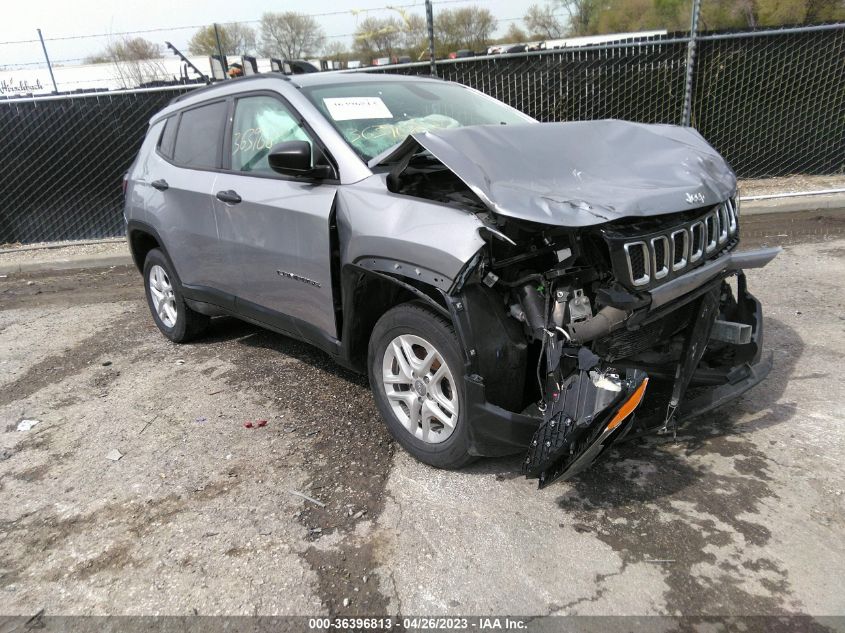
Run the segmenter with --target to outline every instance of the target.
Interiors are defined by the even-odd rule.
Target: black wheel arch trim
[[[148,223],[138,220],[133,219],[126,222],[126,229],[127,243],[134,262],[139,271],[143,273],[144,261],[138,261],[137,253],[133,247],[133,233],[139,232],[149,235],[155,239],[158,245],[159,250],[161,250],[167,260],[170,267],[176,274],[178,280],[178,272],[176,271],[160,233]]]

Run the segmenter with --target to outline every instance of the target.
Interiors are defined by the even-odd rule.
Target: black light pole
[[[436,77],[437,73],[435,58],[434,29],[433,20],[433,11],[432,0],[425,0],[426,14],[428,33],[430,60],[430,75]]]
[[[228,66],[226,58],[223,53],[219,31],[217,23],[214,23],[214,30],[218,52],[222,67],[223,67],[224,75],[228,76]]]
[[[692,96],[696,53],[696,42],[701,4],[701,0],[693,0],[691,18],[690,34],[688,43],[687,62],[682,119],[682,125],[689,127],[691,123]]]
[[[37,30],[40,41],[47,65],[48,69],[54,89],[54,93],[58,93],[58,90],[52,67],[48,54],[42,33],[40,27]]]

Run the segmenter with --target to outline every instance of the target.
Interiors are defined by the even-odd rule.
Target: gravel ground
[[[59,242],[19,245],[11,245],[7,244],[0,247],[0,264],[17,264],[30,261],[53,261],[62,259],[114,255],[114,256],[125,255],[129,256],[128,246],[124,238],[112,238],[89,243],[69,242]]]
[[[767,269],[749,272],[749,285],[765,304],[767,346],[774,351],[776,367],[769,379],[737,402],[680,431],[677,442],[656,437],[621,447],[581,477],[540,490],[517,475],[517,459],[483,460],[458,474],[419,465],[394,446],[377,415],[365,379],[338,368],[326,356],[302,344],[230,319],[216,319],[209,337],[189,346],[175,346],[159,335],[148,314],[138,273],[129,267],[106,270],[11,275],[0,283],[0,605],[3,614],[237,614],[559,614],[674,615],[845,614],[845,603],[838,578],[845,578],[845,434],[840,406],[845,390],[835,377],[845,350],[842,278],[845,273],[845,243],[842,218],[795,217],[778,223],[745,222],[746,245],[785,243],[787,251]],[[39,420],[30,431],[16,430],[22,419]],[[261,420],[267,426],[246,429],[244,422]]]
[[[754,179],[746,179],[739,182],[741,196],[769,195],[783,193],[790,193],[845,188],[845,174],[827,175],[816,176],[798,175],[774,178]]]

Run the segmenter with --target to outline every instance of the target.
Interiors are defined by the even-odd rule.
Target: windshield
[[[531,119],[506,105],[458,85],[448,83],[412,81],[375,81],[306,87],[301,90],[333,125],[364,160],[368,161],[404,139],[410,134],[435,130],[485,124],[523,124]]]

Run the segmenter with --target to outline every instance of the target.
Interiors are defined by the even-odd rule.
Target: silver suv
[[[543,484],[578,473],[616,440],[655,429],[670,430],[677,422],[709,411],[759,382],[770,370],[771,357],[762,353],[762,317],[759,303],[747,292],[743,268],[764,266],[778,249],[738,252],[739,210],[735,176],[724,160],[693,129],[613,121],[541,123],[473,89],[436,79],[383,75],[327,73],[298,76],[262,75],[220,83],[179,97],[153,118],[138,156],[127,174],[125,212],[129,242],[156,325],[171,340],[182,343],[200,335],[214,315],[231,315],[316,345],[345,366],[368,374],[376,402],[393,436],[415,457],[437,467],[458,468],[478,456],[525,452],[523,472]]]

